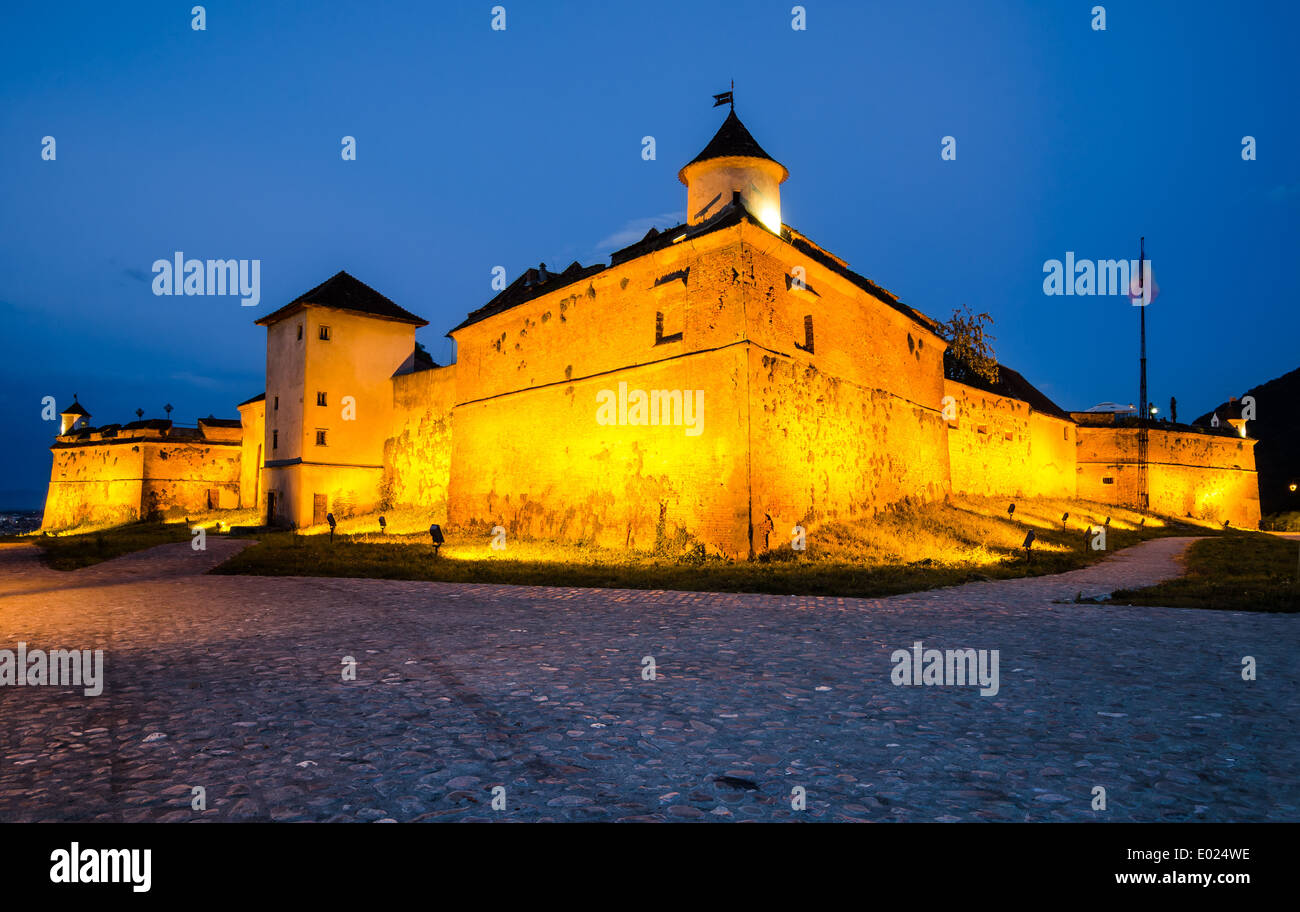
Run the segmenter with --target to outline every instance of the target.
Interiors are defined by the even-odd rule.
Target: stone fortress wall
[[[56,444],[44,528],[50,530],[214,505],[259,509],[266,522],[302,527],[374,509],[415,508],[447,527],[504,528],[514,538],[549,538],[644,550],[686,541],[737,558],[788,545],[791,528],[869,515],[893,505],[939,500],[952,494],[1075,498],[1137,507],[1136,428],[1072,419],[1012,370],[988,388],[948,379],[940,327],[780,220],[780,186],[788,174],[755,141],[732,112],[708,146],[678,174],[688,190],[688,222],[614,252],[608,265],[529,270],[449,333],[457,345],[456,363],[441,368],[412,354],[420,318],[343,272],[257,322],[267,327],[267,392],[240,405],[241,428],[204,427],[180,441],[169,426],[121,440],[66,425],[85,411],[70,410]],[[1257,527],[1259,508],[1252,439],[1164,426],[1150,432],[1150,501],[1153,512]]]

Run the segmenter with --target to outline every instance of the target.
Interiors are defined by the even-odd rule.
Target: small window
[[[664,329],[665,318],[663,312],[656,312],[655,345],[657,345],[681,341],[683,337],[682,332],[665,334]]]
[[[327,398],[326,393],[322,391],[318,391],[317,396],[317,406],[327,406]]]
[[[795,347],[810,354],[814,354],[814,338],[813,317],[810,315],[805,315],[803,320],[804,326],[804,333],[805,339],[803,344],[795,342]]]
[[[1110,476],[1106,476],[1108,477],[1103,477],[1102,482],[1105,485],[1114,485],[1114,478]]]
[[[278,449],[278,430],[273,429],[272,434],[272,450]]]
[[[977,433],[985,435],[989,433],[988,425],[982,424],[977,426]]]
[[[327,446],[327,431],[324,429],[316,429],[316,446]]]
[[[1006,431],[1004,434],[1004,439],[1008,441],[1014,440],[1014,434],[1010,431]]]
[[[303,338],[303,324],[299,323],[297,326],[297,340],[301,341]]]
[[[278,410],[279,404],[279,399],[278,395],[274,397],[274,410]]]
[[[1067,426],[1063,430],[1063,440],[1068,441],[1069,434]]]
[[[331,337],[330,326],[321,325],[319,328],[319,339],[322,341],[330,341]]]

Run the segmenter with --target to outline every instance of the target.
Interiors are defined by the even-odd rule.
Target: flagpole
[[[1140,375],[1138,457],[1138,503],[1140,511],[1145,512],[1149,506],[1148,475],[1149,436],[1148,425],[1149,412],[1148,403],[1145,315],[1146,306],[1145,287],[1145,266],[1144,235],[1140,239],[1139,284],[1140,329]]]

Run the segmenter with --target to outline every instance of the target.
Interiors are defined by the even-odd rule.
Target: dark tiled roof
[[[958,382],[1004,397],[1023,401],[1029,404],[1035,411],[1073,423],[1071,416],[1057,405],[1016,371],[999,363],[998,368],[999,379],[997,383],[990,383],[985,379],[968,371]],[[945,352],[945,366],[949,368],[953,360]]]
[[[427,350],[417,347],[414,353],[414,371],[420,371],[434,369],[441,367],[432,357]]]
[[[209,416],[208,417],[199,419],[199,424],[213,427],[236,428],[242,427],[242,423],[240,419],[222,419]]]
[[[74,401],[74,403],[64,410],[61,414],[72,414],[89,416],[89,414],[78,402]]]
[[[427,321],[402,308],[386,297],[344,271],[340,271],[329,279],[272,313],[255,321],[256,325],[270,325],[301,307],[308,304],[369,315],[422,326],[427,325]]]
[[[745,220],[766,231],[770,230],[746,208],[740,193],[734,193],[731,201],[711,217],[696,225],[684,224],[662,230],[651,228],[641,240],[611,254],[610,268],[673,245],[676,241],[695,238],[736,225]],[[534,298],[590,277],[606,268],[601,264],[585,267],[574,261],[561,275],[550,274],[545,281],[538,281],[540,276],[537,270],[529,270],[484,306],[468,315],[452,332],[493,316]],[[803,238],[791,236],[781,238],[805,255],[839,275],[885,304],[933,331],[939,325],[931,318],[902,303],[896,296],[850,269]]]
[[[267,393],[263,392],[240,403],[239,403],[237,407],[241,407],[247,405],[260,401],[264,401]]]
[[[731,156],[741,156],[775,161],[757,142],[732,110],[712,139],[698,155],[682,169],[696,163],[713,159]],[[679,178],[686,183],[680,171]]]
[[[122,430],[150,429],[162,430],[171,429],[173,422],[168,419],[143,419],[120,426]]]
[[[541,269],[530,268],[482,307],[472,312],[459,324],[450,331],[447,335],[492,316],[501,313],[527,301],[595,275],[606,268],[603,263],[585,267],[575,261],[561,273],[542,273]]]

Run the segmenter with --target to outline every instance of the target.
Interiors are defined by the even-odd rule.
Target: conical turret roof
[[[762,159],[780,164],[763,149],[736,115],[733,109],[710,141],[698,155],[681,170],[694,164],[713,159],[734,156],[738,156]],[[788,175],[788,171],[781,165],[783,171]]]

